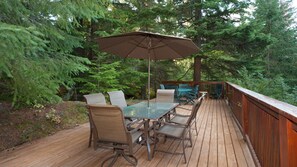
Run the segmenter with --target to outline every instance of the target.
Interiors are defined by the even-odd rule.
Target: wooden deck
[[[205,100],[198,113],[197,117],[198,135],[196,135],[193,128],[193,147],[186,148],[186,153],[188,161],[186,165],[181,155],[174,155],[157,152],[152,160],[148,162],[146,148],[143,146],[135,146],[135,155],[138,159],[138,166],[142,167],[145,166],[149,167],[156,166],[197,166],[201,167],[206,166],[238,166],[242,167],[246,166],[250,167],[255,166],[247,146],[232,116],[229,108],[223,100]],[[52,136],[47,137],[36,141],[30,144],[26,144],[16,148],[12,151],[4,151],[0,153],[0,166],[7,167],[82,167],[88,167],[99,166],[104,159],[112,154],[112,150],[101,149],[95,150],[92,148],[88,148],[89,124],[84,124],[73,129],[61,131]],[[169,139],[160,147],[174,151],[181,152],[180,141],[176,141]],[[115,166],[130,166],[123,158],[119,158]],[[190,112],[183,110],[177,110],[181,113]],[[186,107],[190,108],[192,106],[188,105]]]

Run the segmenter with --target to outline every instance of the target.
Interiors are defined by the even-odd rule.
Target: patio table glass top
[[[148,119],[157,119],[161,117],[167,113],[172,110],[180,104],[178,103],[168,103],[154,102],[150,102],[148,108],[148,103],[146,102],[142,102],[123,108],[124,116],[127,117],[135,118]]]

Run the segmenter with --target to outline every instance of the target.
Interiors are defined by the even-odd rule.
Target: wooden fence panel
[[[292,167],[297,167],[297,124],[290,121],[289,120],[288,131],[288,156],[289,166]]]
[[[265,167],[275,167],[280,166],[279,153],[279,131],[278,118],[278,114],[265,107],[260,104],[248,99],[248,127],[247,135],[261,165]]]

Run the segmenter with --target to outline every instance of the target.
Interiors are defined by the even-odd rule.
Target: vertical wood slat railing
[[[258,166],[271,167],[277,166],[286,167],[290,166],[295,167],[297,166],[297,107],[265,96],[243,88],[237,85],[227,82],[226,85],[226,98],[243,135],[248,144],[253,156],[255,162]]]

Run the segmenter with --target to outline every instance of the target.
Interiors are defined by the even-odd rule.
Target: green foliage
[[[232,75],[235,75],[238,68],[245,63],[240,59],[241,55],[238,45],[241,41],[238,39],[241,32],[240,28],[238,27],[244,18],[243,16],[248,5],[248,1],[241,1],[235,0],[229,1],[209,0],[207,1],[184,1],[177,4],[176,9],[179,16],[178,21],[180,24],[180,30],[189,37],[193,39],[200,48],[200,52],[195,56],[199,56],[202,60],[202,78],[205,80],[223,80]]]
[[[231,79],[231,81],[246,88],[265,95],[279,100],[282,101],[290,103],[294,105],[297,105],[296,92],[296,88],[291,89],[289,85],[285,83],[285,82],[284,78],[280,76],[276,76],[273,78],[265,78],[262,74],[249,72],[246,68],[244,68],[239,71],[238,70],[240,78],[236,79]]]
[[[1,81],[0,88],[9,90],[0,96],[12,101],[15,107],[26,105],[31,105],[39,103],[53,103],[62,99],[56,94],[61,86],[69,87],[74,84],[72,76],[88,69],[85,65],[89,63],[88,59],[75,56],[71,53],[73,49],[80,46],[83,39],[82,33],[76,30],[81,19],[89,19],[99,16],[101,10],[100,1],[95,0],[86,2],[84,1],[52,1],[48,0],[42,1],[36,0],[24,1],[13,0],[9,1],[0,1],[0,8],[1,12],[0,17],[0,40],[2,41],[0,45],[0,77]]]
[[[284,81],[292,87],[296,85],[297,81],[296,77],[297,71],[296,67],[297,59],[297,32],[296,23],[294,15],[297,11],[291,7],[289,1],[284,1],[272,0],[268,2],[261,0],[256,1],[257,8],[254,14],[255,18],[251,20],[254,24],[258,24],[262,25],[258,31],[262,33],[267,40],[267,44],[262,47],[260,52],[265,60],[265,70],[264,75],[270,78],[272,78],[277,75],[285,76]]]
[[[147,74],[146,72],[143,72],[139,69],[137,69],[137,65],[142,61],[140,60],[120,60],[114,59],[113,62],[107,63],[103,63],[100,61],[106,61],[111,57],[107,57],[101,56],[101,60],[99,57],[95,60],[93,60],[92,66],[86,75],[86,77],[82,77],[75,79],[82,84],[80,91],[83,93],[101,92],[105,93],[109,91],[116,90],[124,90],[126,95],[133,95],[140,98],[141,90],[141,86],[145,85]]]
[[[82,93],[107,92],[114,89],[122,89],[125,87],[120,84],[119,80],[119,76],[120,74],[117,70],[119,66],[120,62],[114,62],[109,64],[105,64],[99,65],[101,64],[95,62],[92,66],[89,71],[89,73],[86,78],[77,78],[77,81],[82,82],[83,86],[81,90]]]
[[[296,13],[294,9],[290,7],[289,3],[286,1],[281,2],[276,0],[267,1],[257,0],[255,4],[257,7],[252,17],[248,19],[248,22],[240,26],[244,33],[240,38],[240,41],[246,41],[244,48],[246,50],[241,59],[245,61],[245,69],[241,71],[237,80],[240,80],[239,84],[247,88],[263,94],[292,104],[297,105],[296,96],[296,85],[297,81],[296,78],[297,70],[296,66],[297,54],[297,40],[296,36],[297,34],[296,23],[293,16]],[[243,40],[245,36],[247,40]]]
[[[234,0],[180,1],[156,1],[152,0],[144,1],[129,0],[125,1],[112,1],[98,0],[80,1],[66,0],[60,1],[46,0],[42,1],[38,0],[21,1],[15,0],[5,0],[0,2],[0,70],[0,99],[12,101],[15,107],[26,105],[53,103],[60,101],[63,95],[61,87],[67,90],[70,99],[70,90],[78,90],[79,93],[104,92],[121,89],[130,97],[142,98],[147,86],[147,60],[122,59],[112,55],[103,54],[99,51],[95,39],[98,37],[140,30],[155,32],[192,38],[200,48],[200,52],[189,59],[151,62],[151,79],[152,91],[158,87],[160,82],[164,80],[192,80],[194,67],[193,58],[199,56],[202,60],[202,79],[207,80],[225,80],[230,78],[237,79],[243,85],[251,83],[238,79],[242,77],[249,81],[249,77],[256,78],[255,85],[245,85],[249,88],[269,95],[270,91],[277,98],[295,102],[297,65],[297,38],[295,22],[293,16],[295,12],[287,1],[272,0],[268,2],[264,0],[257,0],[254,4],[249,1]],[[248,13],[249,5],[254,5],[256,10]],[[274,82],[273,86],[267,87],[268,82]],[[238,69],[245,69],[238,73]]]
[[[225,80],[231,76],[231,74],[234,74],[234,70],[238,65],[234,64],[237,62],[238,62],[236,58],[233,57],[232,53],[228,53],[224,51],[220,50],[211,50],[211,51],[204,53],[209,56],[203,60],[203,71],[205,76],[203,77],[204,79],[209,81],[216,80]],[[229,73],[225,72],[228,71],[229,71]]]
[[[124,87],[125,94],[137,98],[141,98],[143,87],[144,89],[147,85],[147,81],[148,75],[147,71],[148,67],[147,64],[147,60],[142,60],[131,59],[127,60],[123,60],[121,63],[120,73],[119,80],[120,82]]]

